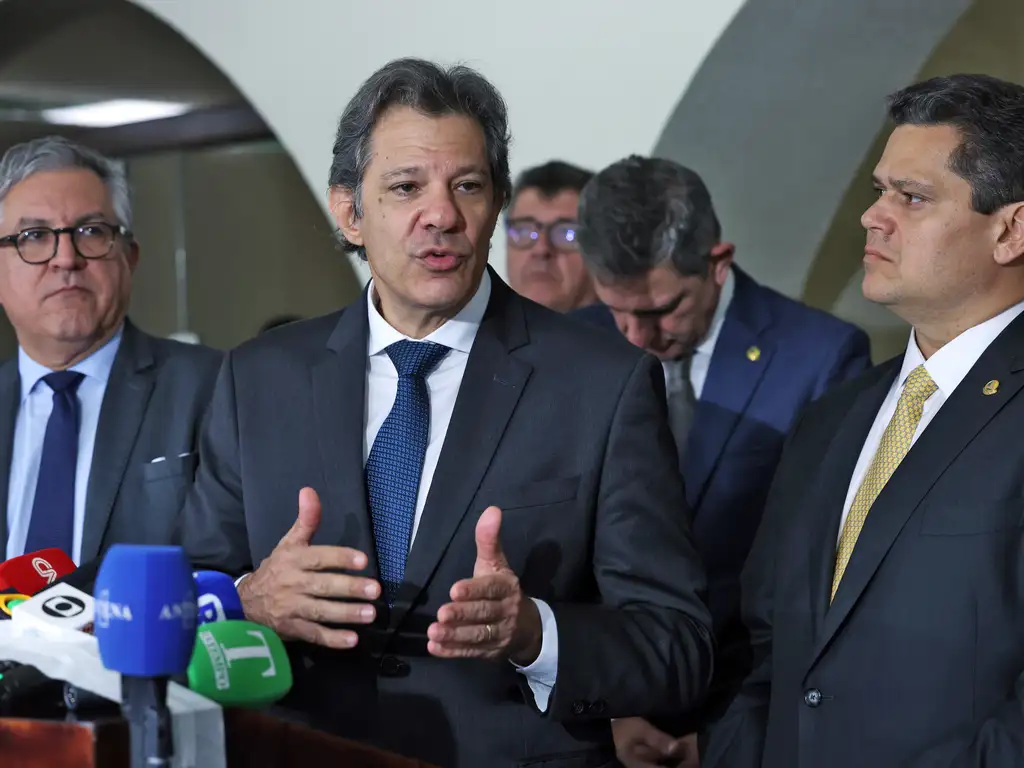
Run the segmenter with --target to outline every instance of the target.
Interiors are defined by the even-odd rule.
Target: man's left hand
[[[476,526],[477,557],[472,578],[457,582],[450,590],[451,602],[439,608],[436,621],[428,629],[428,653],[443,658],[461,658],[508,659],[520,666],[530,666],[539,656],[542,643],[541,619],[536,604],[521,592],[518,578],[509,566],[500,544],[501,509],[490,507],[483,512]]]

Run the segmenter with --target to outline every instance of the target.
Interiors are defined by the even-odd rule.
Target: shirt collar
[[[1009,308],[998,315],[965,331],[939,349],[926,361],[917,344],[915,331],[911,330],[909,342],[900,373],[899,383],[902,387],[910,373],[918,366],[923,364],[933,381],[945,397],[949,397],[990,345],[1014,319],[1024,311],[1024,301]]]
[[[105,384],[108,379],[122,339],[124,327],[123,323],[113,337],[100,348],[84,359],[71,367],[69,370],[82,373],[85,377],[95,379]],[[19,347],[18,360],[21,385],[21,401],[23,402],[34,389],[42,378],[53,371],[32,359],[23,349]]]
[[[704,339],[695,348],[694,353],[711,356],[725,320],[726,314],[734,296],[735,286],[735,278],[731,265],[722,288],[718,303],[714,312],[709,330]]]
[[[469,354],[489,301],[491,290],[491,279],[486,269],[477,290],[473,297],[457,315],[443,324],[423,340],[433,342],[464,353]],[[411,339],[393,328],[381,315],[374,302],[375,289],[372,280],[367,292],[369,328],[368,356],[372,357],[382,352],[389,346],[398,341]]]

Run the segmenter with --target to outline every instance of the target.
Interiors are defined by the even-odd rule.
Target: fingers
[[[468,649],[475,648],[489,650],[493,650],[502,646],[508,633],[508,629],[498,622],[488,623],[482,624],[458,625],[448,625],[437,623],[431,624],[427,632],[428,641],[450,650],[462,648]]]
[[[510,611],[502,602],[488,601],[475,601],[463,603],[449,603],[440,608],[437,615],[438,623],[443,626],[484,625],[503,621],[508,618]]]
[[[497,507],[491,506],[484,511],[477,523],[475,532],[477,551],[477,558],[474,569],[474,576],[481,576],[491,573],[510,570],[500,543],[501,510]]]
[[[377,599],[381,593],[381,587],[379,583],[372,579],[345,574],[299,571],[295,578],[295,586],[301,593],[318,598],[346,598],[360,601]]]
[[[367,556],[358,550],[346,547],[318,545],[303,547],[294,551],[294,566],[305,571],[322,571],[329,570],[360,571],[367,567]]]
[[[612,722],[613,735],[619,759],[624,765],[639,768],[649,765],[658,765],[666,758],[677,756],[678,742],[667,734],[661,731],[642,718],[632,717],[617,719]]]
[[[499,601],[517,594],[519,590],[518,579],[510,572],[508,573],[498,573],[455,582],[450,591],[450,596],[453,601],[464,602],[487,600]]]
[[[365,624],[372,623],[376,615],[376,610],[374,606],[364,603],[354,603],[335,600],[312,598],[306,598],[299,601],[294,608],[294,614],[296,618],[319,624]]]
[[[284,623],[276,630],[283,639],[300,640],[326,647],[338,649],[348,649],[354,647],[358,642],[358,636],[355,631],[343,629],[332,629],[316,623],[302,619],[293,619]]]
[[[300,490],[298,504],[298,514],[295,522],[292,527],[281,540],[281,544],[308,545],[316,532],[320,522],[322,511],[321,503],[318,495],[314,489],[307,487]]]

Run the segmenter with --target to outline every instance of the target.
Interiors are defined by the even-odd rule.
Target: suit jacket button
[[[584,701],[577,701],[573,703],[572,708],[573,713],[578,716],[582,714],[587,711],[588,707],[588,703]]]
[[[819,689],[813,688],[806,691],[804,695],[804,700],[807,706],[814,708],[819,706],[822,701],[822,695]]]
[[[392,655],[388,655],[381,658],[380,663],[380,671],[382,676],[389,677],[406,677],[409,673],[409,665],[404,661]]]

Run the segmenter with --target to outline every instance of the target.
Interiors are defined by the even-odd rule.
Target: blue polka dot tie
[[[43,381],[52,389],[52,410],[47,422],[25,552],[32,552],[51,547],[58,548],[73,557],[75,480],[77,464],[79,421],[80,417],[77,389],[83,378],[83,374],[70,371],[59,371],[44,376]]]
[[[430,342],[399,341],[389,346],[386,350],[399,375],[396,399],[392,408],[377,434],[366,464],[366,482],[380,575],[385,596],[390,606],[404,575],[429,431],[430,411],[426,377],[449,351],[448,347]]]

